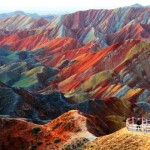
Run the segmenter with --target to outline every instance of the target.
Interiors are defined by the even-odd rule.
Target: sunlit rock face
[[[5,131],[0,133],[0,137],[1,143],[0,147],[4,149],[10,149],[11,146],[13,150],[14,148],[19,149],[20,147],[26,149],[36,148],[41,149],[61,149],[61,147],[65,147],[70,146],[70,147],[75,146],[79,148],[85,146],[86,143],[96,138],[96,135],[99,135],[100,132],[102,132],[98,126],[93,116],[90,116],[80,112],[80,111],[73,110],[64,114],[50,122],[44,125],[40,125],[29,122],[24,120],[11,118],[0,118],[0,127]],[[94,127],[100,130],[99,133],[94,129]],[[80,145],[78,144],[80,141]]]

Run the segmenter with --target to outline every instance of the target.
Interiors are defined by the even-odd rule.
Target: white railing
[[[141,125],[137,125],[136,122],[137,122],[137,118],[131,117],[133,118],[128,118],[126,121],[126,126],[129,131],[133,131],[140,132],[150,133],[150,120],[142,118],[141,121]]]

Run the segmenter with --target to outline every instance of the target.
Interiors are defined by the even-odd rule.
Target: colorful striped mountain
[[[34,17],[24,14],[10,16],[0,20],[0,117],[0,128],[6,132],[0,132],[0,149],[10,149],[11,145],[13,149],[51,149],[69,149],[84,148],[87,142],[94,140],[96,136],[100,136],[112,133],[124,127],[126,118],[133,116],[144,116],[146,112],[142,110],[135,104],[139,102],[150,103],[150,7],[134,6],[108,10],[94,10],[80,11],[73,13],[55,17],[50,21],[41,17]],[[103,140],[97,140],[100,144]]]

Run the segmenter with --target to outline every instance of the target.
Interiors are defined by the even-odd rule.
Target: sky
[[[35,12],[41,14],[55,14],[60,13],[58,14],[68,13],[80,10],[95,9],[110,9],[119,7],[128,6],[133,4],[138,3],[144,6],[149,5],[150,5],[150,0],[0,0],[0,12],[8,12],[20,10],[27,12],[31,12],[31,13]]]

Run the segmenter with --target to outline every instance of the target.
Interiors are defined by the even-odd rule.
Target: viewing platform
[[[138,132],[150,133],[150,119],[138,118],[131,117],[133,118],[129,118],[126,120],[126,124],[127,130],[131,131]]]

